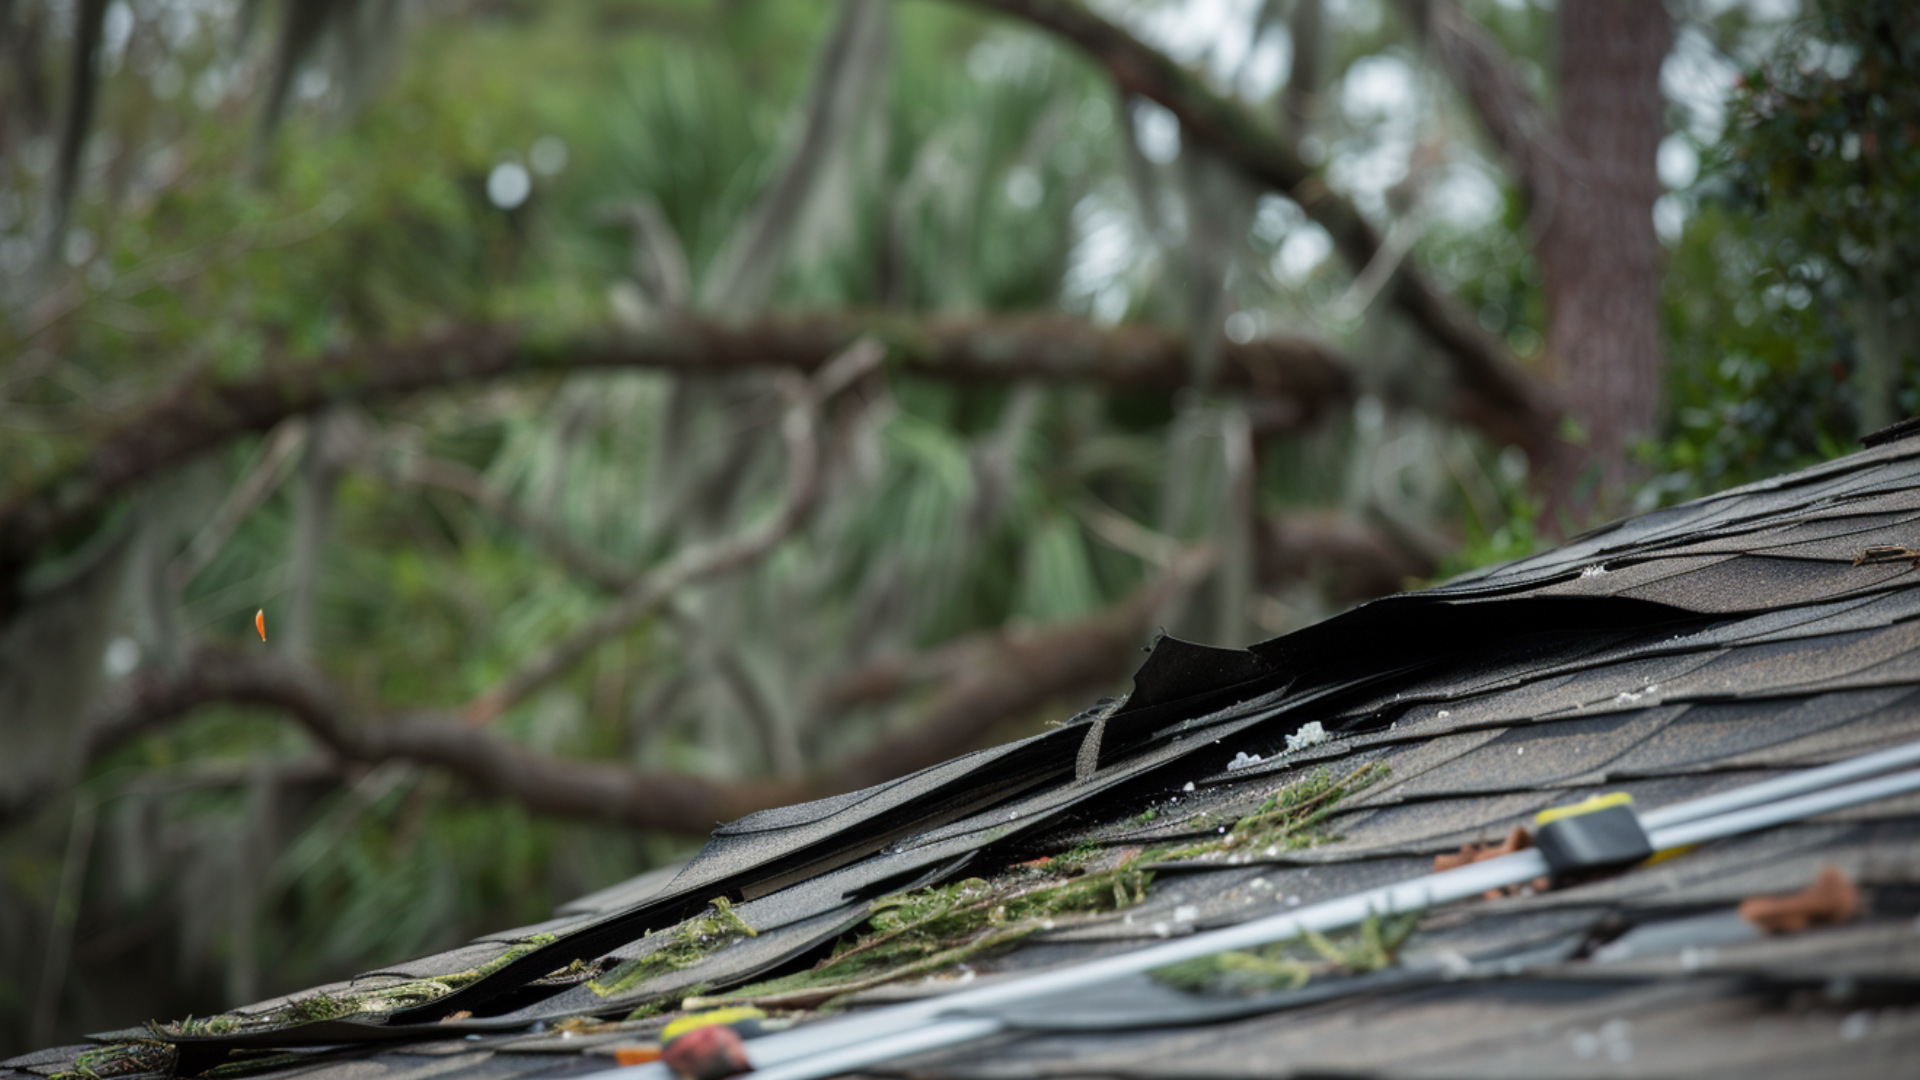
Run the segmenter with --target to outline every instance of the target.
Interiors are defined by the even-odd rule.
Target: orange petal
[[[255,627],[262,641],[266,641],[264,608],[257,612],[255,620]]]

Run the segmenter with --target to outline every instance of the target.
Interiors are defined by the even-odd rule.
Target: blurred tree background
[[[422,0],[6,0],[0,3],[0,1012],[0,1054],[150,1017],[208,1013],[546,917],[557,903],[687,855],[718,819],[872,783],[1063,717],[1119,690],[1154,632],[1243,645],[1438,574],[1524,553],[1544,538],[1844,452],[1860,433],[1916,411],[1913,281],[1920,250],[1920,19],[1895,0],[1238,0],[715,0]]]

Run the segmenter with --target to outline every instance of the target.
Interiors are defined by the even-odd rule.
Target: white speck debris
[[[1445,719],[1449,718],[1451,714],[1449,710],[1442,709],[1438,711],[1437,716],[1438,719]]]
[[[1872,1024],[1872,1014],[1864,1010],[1850,1013],[1843,1019],[1840,1028],[1840,1037],[1846,1041],[1856,1041],[1867,1036]]]
[[[1571,1050],[1577,1058],[1592,1060],[1604,1054],[1610,1062],[1623,1063],[1631,1060],[1634,1054],[1634,1047],[1630,1038],[1631,1026],[1626,1020],[1612,1019],[1602,1025],[1598,1032],[1579,1031],[1571,1034]]]
[[[1228,772],[1243,769],[1261,762],[1263,758],[1257,754],[1250,754],[1240,751],[1227,767]]]
[[[1659,688],[1658,684],[1649,684],[1639,692],[1629,691],[1622,691],[1613,699],[1613,703],[1628,705],[1636,704],[1648,697],[1654,695]]]
[[[1193,905],[1178,905],[1173,914],[1174,921],[1178,923],[1189,923],[1197,920],[1199,913],[1197,906]]]
[[[1286,736],[1286,749],[1290,752],[1321,744],[1328,741],[1330,737],[1320,721],[1313,721],[1303,725],[1296,733]]]
[[[1151,924],[1150,929],[1157,937],[1164,938],[1170,937],[1172,933],[1172,928],[1165,922],[1161,921],[1157,921]]]
[[[1580,576],[1584,579],[1597,577],[1605,575],[1609,572],[1606,568],[1604,564],[1595,564],[1584,569]]]
[[[1191,792],[1195,791],[1195,782],[1189,781],[1183,786],[1182,791],[1185,792]]]
[[[1520,756],[1524,755],[1525,750],[1524,746],[1516,749],[1516,755]]]

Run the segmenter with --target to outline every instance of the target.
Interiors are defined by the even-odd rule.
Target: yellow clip
[[[747,1020],[764,1019],[767,1014],[759,1008],[743,1006],[723,1008],[687,1015],[674,1020],[661,1031],[659,1037],[663,1044],[689,1031],[704,1027],[735,1024]]]
[[[1539,812],[1535,817],[1536,827],[1542,827],[1554,821],[1586,814],[1619,806],[1630,806],[1633,801],[1632,796],[1625,792],[1615,792],[1591,797],[1578,803],[1552,808]]]

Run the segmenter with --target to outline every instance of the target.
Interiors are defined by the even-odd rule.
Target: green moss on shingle
[[[659,977],[694,966],[707,956],[746,938],[757,936],[757,930],[748,924],[723,896],[710,901],[711,910],[686,920],[667,932],[673,937],[645,955],[625,962],[606,975],[587,984],[593,992],[604,998],[628,993]]]
[[[772,1008],[812,1008],[831,1004],[836,998],[897,980],[947,970],[1066,921],[1118,911],[1143,902],[1153,877],[1148,864],[1240,851],[1304,847],[1327,839],[1318,829],[1341,798],[1380,780],[1389,770],[1373,764],[1337,779],[1325,769],[1275,792],[1223,835],[1185,844],[1172,843],[1120,853],[1111,865],[1094,870],[1103,849],[1085,842],[1056,858],[1014,866],[991,881],[975,878],[893,894],[873,902],[866,925],[814,968],[712,997],[687,999],[686,1008],[702,1008],[720,1004],[750,1003]]]
[[[1360,974],[1384,969],[1395,963],[1399,949],[1421,920],[1421,912],[1387,916],[1371,915],[1354,930],[1332,937],[1309,931],[1299,937],[1249,950],[1223,952],[1168,966],[1152,972],[1154,978],[1182,989],[1248,993],[1296,989],[1315,977]]]

